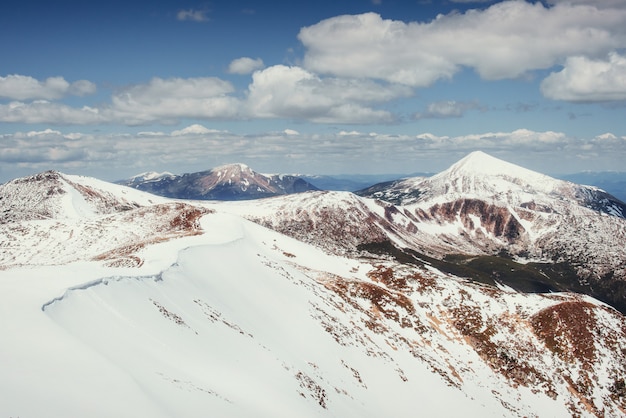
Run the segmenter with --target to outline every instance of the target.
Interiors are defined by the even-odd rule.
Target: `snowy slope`
[[[0,249],[23,262],[2,265],[0,272],[0,367],[1,416],[173,417],[177,416],[263,417],[498,416],[619,416],[625,408],[623,347],[626,343],[626,319],[620,313],[589,297],[571,294],[525,294],[477,284],[438,271],[433,267],[404,264],[387,257],[363,258],[350,251],[339,255],[324,248],[295,239],[244,219],[242,215],[271,219],[295,215],[286,210],[302,203],[303,220],[314,222],[323,214],[336,233],[352,234],[334,217],[349,204],[354,206],[354,222],[365,217],[386,232],[384,220],[397,216],[375,202],[340,193],[317,193],[318,198],[300,202],[296,196],[253,202],[221,203],[160,201],[149,204],[146,194],[133,197],[141,206],[122,211],[78,211],[72,217],[8,222],[0,227],[23,227],[22,235],[7,247],[4,237]],[[81,180],[100,196],[106,194],[95,181]],[[108,189],[117,202],[123,189]],[[278,201],[284,213],[274,212]],[[136,262],[112,262],[120,258]]]
[[[576,370],[577,358],[568,359],[546,354],[539,338],[532,332],[533,316],[545,309],[569,303],[587,309],[596,321],[590,332],[616,335],[617,341],[623,340],[623,317],[593,302],[565,295],[549,297],[517,295],[454,281],[434,272],[415,272],[401,293],[376,270],[357,261],[334,257],[230,215],[210,214],[201,222],[206,235],[194,237],[191,248],[179,241],[177,262],[166,268],[158,261],[175,246],[147,249],[140,254],[148,267],[132,273],[127,269],[114,275],[96,266],[76,265],[56,269],[40,268],[3,272],[3,284],[24,280],[38,292],[17,288],[3,306],[15,317],[28,321],[19,327],[2,327],[13,348],[8,355],[26,370],[14,370],[21,378],[3,382],[3,393],[12,394],[6,412],[25,415],[154,416],[204,416],[209,409],[220,416],[413,416],[415,407],[428,416],[472,416],[533,415],[567,416],[568,378],[578,387],[589,372],[596,381],[596,371]],[[620,368],[610,362],[619,346],[601,347],[598,366],[608,367],[598,384],[598,407],[605,411],[611,394],[604,386]],[[497,372],[509,359],[493,368],[484,356],[496,355],[498,342],[512,359],[531,371],[531,375],[508,378]],[[473,345],[474,322],[485,321],[485,334],[495,342]],[[32,397],[56,398],[56,408],[24,401],[24,391]],[[105,403],[92,401],[101,387],[109,387]],[[24,380],[41,367],[44,379]],[[574,368],[552,378],[555,366]],[[501,323],[515,329],[494,333]],[[61,276],[60,283],[51,284],[50,273]],[[45,337],[46,345],[34,344],[33,337]],[[506,335],[516,334],[515,345]],[[74,381],[84,379],[79,388]]]
[[[30,266],[0,271],[3,318],[0,328],[4,340],[0,389],[6,396],[1,412],[9,416],[205,416],[208,410],[218,416],[414,416],[417,411],[428,416],[563,416],[619,413],[619,402],[612,399],[625,365],[619,362],[626,324],[622,316],[589,298],[570,295],[525,295],[479,286],[446,276],[432,269],[419,270],[382,260],[374,262],[328,255],[323,251],[231,215],[219,212],[205,214],[200,223],[204,234],[144,246],[135,254],[145,262],[134,268],[112,268],[99,261],[71,263],[63,266]],[[575,312],[579,328],[570,329],[560,311]],[[570,336],[575,332],[588,336],[583,351]],[[557,338],[546,321],[556,321],[564,331]]]

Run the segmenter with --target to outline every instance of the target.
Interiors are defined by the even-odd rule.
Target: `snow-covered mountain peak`
[[[461,177],[470,178],[498,178],[506,180],[511,183],[532,185],[534,188],[539,187],[543,189],[552,189],[555,185],[556,180],[548,176],[499,159],[481,151],[476,151],[469,154],[454,164],[446,170],[432,177],[432,179],[443,178],[453,179]]]
[[[248,176],[254,177],[256,173],[248,166],[242,163],[235,163],[231,164],[228,164],[216,167],[210,170],[213,173],[217,174],[219,177],[227,179],[228,178]]]
[[[462,171],[468,173],[497,174],[501,174],[513,169],[513,171],[520,171],[518,170],[529,171],[520,167],[492,156],[482,151],[474,151],[464,157],[451,166],[447,171],[456,172]]]
[[[526,201],[534,200],[539,196],[561,196],[573,199],[575,192],[572,184],[519,166],[499,159],[477,150],[463,158],[446,170],[427,179],[419,186],[422,190],[422,197],[445,196],[479,197],[484,199],[501,200],[506,196],[506,201],[511,204],[520,204]]]

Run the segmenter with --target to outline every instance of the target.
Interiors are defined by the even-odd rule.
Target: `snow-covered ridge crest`
[[[13,180],[0,186],[0,223],[12,222],[26,220],[93,217],[99,215],[123,211],[164,201],[162,198],[125,187],[116,185],[93,178],[65,174],[55,171],[48,171],[38,174]]]

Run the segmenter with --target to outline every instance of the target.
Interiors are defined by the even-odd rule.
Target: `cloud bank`
[[[69,133],[49,129],[0,135],[3,146],[0,150],[0,171],[34,173],[52,168],[71,173],[76,171],[108,180],[115,180],[146,171],[162,170],[178,173],[204,170],[229,162],[243,162],[257,170],[269,172],[327,174],[352,173],[404,173],[440,171],[470,152],[479,149],[504,159],[548,174],[571,171],[571,167],[593,170],[623,170],[623,156],[626,152],[626,137],[608,133],[585,139],[573,138],[560,132],[521,129],[508,132],[487,132],[456,136],[443,136],[427,133],[416,135],[395,135],[355,131],[324,134],[304,134],[288,128],[277,132],[243,135],[209,128],[195,124],[169,133],[155,132],[132,134],[95,134],[75,132]]]

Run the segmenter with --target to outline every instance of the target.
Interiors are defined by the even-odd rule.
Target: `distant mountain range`
[[[319,189],[298,176],[288,175],[268,175],[257,173],[244,164],[228,164],[205,171],[180,175],[152,172],[140,174],[129,179],[116,182],[133,188],[166,197],[187,199],[208,200],[245,200],[263,198],[287,194],[316,190]]]
[[[603,190],[556,179],[475,151],[436,175],[409,177],[363,188],[359,193],[313,190],[289,176],[263,176],[240,164],[182,176],[147,173],[134,179],[131,187],[50,171],[0,184],[0,308],[2,416],[183,417],[272,417],[281,416],[316,417],[511,416],[590,417],[623,416],[626,406],[626,216],[626,204]],[[137,185],[176,195],[169,198],[135,189]]]
[[[408,178],[429,177],[435,173],[389,174],[366,175],[362,174],[324,175],[291,174],[287,175],[266,175],[255,172],[250,168],[241,164],[232,164],[201,172],[178,175],[166,172],[162,173],[152,172],[143,173],[127,179],[116,181],[117,184],[121,184],[160,195],[171,197],[196,196],[188,198],[228,200],[245,200],[299,192],[308,190],[359,191],[375,185],[382,187],[381,183],[389,182],[389,184]],[[626,172],[582,172],[580,173],[555,176],[557,178],[583,185],[595,186],[618,198],[622,201],[626,201]],[[200,178],[212,176],[216,171],[238,172],[237,167],[244,168],[241,174],[234,175],[242,180],[243,187],[235,182],[219,185],[219,181],[210,182],[216,190],[208,191],[202,186],[193,186],[194,181],[198,183]],[[260,180],[264,179],[259,186],[263,193],[247,186]],[[246,181],[246,173],[252,174]]]

